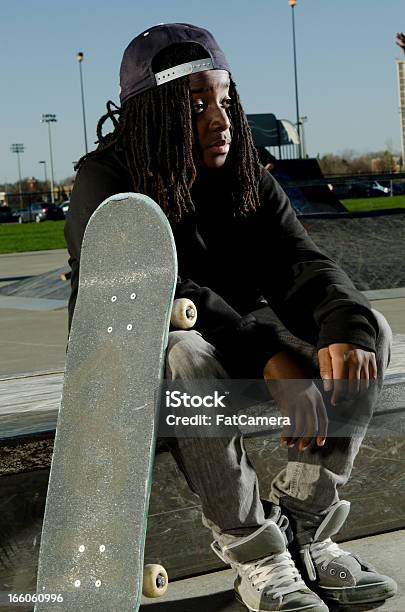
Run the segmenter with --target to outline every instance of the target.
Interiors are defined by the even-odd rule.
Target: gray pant
[[[213,529],[214,533],[232,536],[244,536],[254,531],[265,522],[265,514],[260,496],[257,475],[248,457],[240,431],[235,426],[225,438],[179,438],[171,442],[171,450],[190,487],[200,497],[205,524]],[[366,431],[366,424],[351,438],[328,438],[325,447],[312,451],[299,452],[294,448],[288,449],[288,464],[274,479],[269,497],[270,502],[281,506],[290,519],[299,545],[308,543],[317,527],[332,505],[339,499],[337,489],[348,481],[354,461]],[[170,332],[166,361],[166,378],[171,381],[185,381],[195,379],[226,379],[228,375],[221,363],[215,348],[197,332],[191,330]],[[378,371],[378,382],[366,396],[370,418],[383,382],[384,373],[389,363],[392,338],[391,330],[383,315],[373,310],[379,325],[379,332],[376,345],[376,355]],[[313,371],[313,378],[319,378],[319,371],[316,367],[316,349],[285,332],[283,340],[286,347],[306,361]]]

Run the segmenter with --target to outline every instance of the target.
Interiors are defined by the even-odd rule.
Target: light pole
[[[82,110],[83,122],[84,137],[85,145],[85,152],[87,155],[88,151],[87,133],[86,124],[85,104],[84,95],[83,77],[82,70],[82,64],[84,57],[83,52],[78,52],[76,57],[79,64],[80,81],[81,91]]]
[[[24,148],[24,144],[19,143],[15,143],[10,146],[11,153],[12,152],[17,154],[18,167],[19,185],[20,205],[21,209],[23,207],[22,188],[21,167],[20,154],[24,152],[25,146]]]
[[[401,141],[401,147],[402,169],[404,172],[405,168],[405,59],[397,59],[398,85],[399,96],[400,112]],[[405,37],[404,33],[397,33],[396,38],[396,44],[400,47],[405,55]]]
[[[47,172],[46,161],[44,160],[42,160],[38,162],[38,163],[43,165],[44,171],[44,178],[45,188],[47,188],[48,183]]]
[[[292,12],[292,21],[293,43],[294,63],[295,85],[296,111],[296,119],[297,129],[299,137],[300,142],[298,146],[299,154],[299,158],[302,158],[301,132],[300,127],[299,101],[298,94],[298,84],[297,69],[296,48],[295,25],[295,13],[294,9],[297,3],[297,0],[288,0],[288,4],[291,6]]]
[[[55,114],[43,114],[41,122],[43,123],[47,123],[48,127],[48,131],[49,147],[50,155],[51,177],[51,202],[54,203],[54,179],[53,156],[52,150],[51,127],[51,123],[58,121]]]
[[[300,117],[300,122],[302,138],[302,154],[304,158],[308,158],[307,152],[306,141],[305,137],[304,124],[308,121],[308,117],[307,116],[304,116]]]

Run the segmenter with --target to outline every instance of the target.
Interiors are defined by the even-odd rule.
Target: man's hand
[[[405,35],[402,33],[397,33],[396,38],[396,43],[402,50],[405,54]]]
[[[268,382],[269,390],[284,416],[289,417],[292,426],[284,428],[281,438],[281,442],[291,447],[295,446],[302,451],[308,447],[315,436],[317,446],[324,446],[326,439],[328,423],[327,415],[322,396],[313,382],[288,352],[280,352],[271,358],[267,363],[264,369],[264,379]]]
[[[323,348],[318,351],[321,378],[323,379],[325,391],[333,391],[331,402],[332,405],[336,405],[344,396],[344,387],[349,387],[349,391],[356,393],[368,389],[370,380],[375,381],[377,378],[377,367],[375,354],[360,348],[354,344],[336,343]]]

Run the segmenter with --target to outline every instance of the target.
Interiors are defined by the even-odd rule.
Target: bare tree
[[[391,172],[395,171],[395,153],[391,150],[386,150],[361,154],[357,154],[352,150],[346,150],[339,154],[327,154],[318,158],[322,170],[324,174],[365,174],[375,172],[377,167],[379,172]]]

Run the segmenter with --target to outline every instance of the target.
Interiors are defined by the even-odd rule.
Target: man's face
[[[230,128],[231,124],[227,111],[231,102],[229,95],[229,73],[224,70],[211,70],[189,75],[192,111],[195,129],[198,136],[198,150],[201,164],[209,168],[220,168],[225,162],[229,151],[231,140]]]

